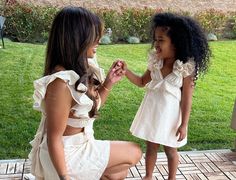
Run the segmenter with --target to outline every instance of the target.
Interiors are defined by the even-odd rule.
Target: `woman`
[[[110,141],[95,140],[93,134],[93,122],[99,108],[105,101],[113,85],[121,79],[124,73],[122,69],[114,62],[106,78],[102,84],[95,78],[96,74],[93,69],[89,67],[88,58],[93,58],[102,32],[101,23],[98,17],[84,8],[78,7],[66,7],[57,14],[53,22],[48,42],[47,49],[44,77],[34,82],[35,89],[34,96],[35,103],[33,107],[42,112],[42,119],[34,141],[31,143],[33,147],[29,157],[32,162],[31,172],[38,178],[53,180],[56,179],[67,180],[71,179],[82,180],[115,179],[123,179],[127,176],[128,168],[135,165],[140,159],[142,154],[140,148],[135,144],[130,142]]]

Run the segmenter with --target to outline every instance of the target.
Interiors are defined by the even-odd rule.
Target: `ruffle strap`
[[[155,51],[153,51],[149,53],[148,62],[148,67],[146,68],[149,68],[147,69],[151,71],[155,69],[161,69],[163,65],[163,62],[161,60],[157,59],[157,56]]]
[[[183,62],[179,60],[176,60],[176,61],[173,67],[173,72],[182,74],[182,75],[184,78],[192,74],[193,74],[193,73],[195,70],[195,63],[193,59],[194,58],[190,58],[187,62],[183,64]]]
[[[34,101],[33,108],[39,111],[41,111],[45,108],[42,108],[43,105],[42,102],[45,97],[47,88],[47,86],[57,78],[61,79],[65,82],[68,83],[69,86],[74,86],[77,80],[80,78],[78,74],[71,70],[67,71],[60,71],[56,73],[49,75],[35,81],[34,82],[34,86],[35,90],[33,96]],[[77,88],[79,91],[84,93],[87,91],[87,87],[84,84],[80,83]],[[74,100],[78,101],[80,100],[76,99]]]

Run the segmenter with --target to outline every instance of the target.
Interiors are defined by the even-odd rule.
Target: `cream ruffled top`
[[[71,70],[67,70],[69,71],[60,71],[56,73],[46,76],[43,77],[35,81],[34,82],[34,88],[35,88],[33,96],[34,102],[33,108],[39,111],[41,111],[46,117],[45,110],[44,99],[46,94],[47,86],[57,78],[58,78],[64,81],[67,85],[76,104],[71,108],[71,111],[73,111],[75,117],[79,118],[78,119],[72,118],[74,119],[70,118],[68,120],[68,125],[70,125],[74,127],[84,127],[88,124],[90,120],[94,120],[95,119],[89,117],[88,113],[91,109],[93,105],[93,101],[86,95],[87,88],[84,84],[80,83],[76,89],[84,92],[79,92],[75,90],[75,85],[76,81],[80,78],[78,74]]]
[[[44,99],[46,94],[47,86],[57,78],[58,78],[64,81],[67,85],[76,104],[71,108],[71,111],[73,111],[73,115],[77,118],[68,118],[68,120],[67,124],[73,127],[83,127],[87,126],[90,122],[88,121],[94,120],[94,118],[90,118],[88,114],[90,111],[93,105],[93,101],[86,95],[87,89],[87,87],[82,83],[80,83],[76,89],[82,92],[75,91],[75,85],[76,81],[80,78],[78,74],[75,72],[71,70],[67,70],[65,71],[61,71],[41,78],[35,81],[34,82],[34,88],[35,88],[33,96],[34,102],[33,108],[39,111],[41,111],[46,117],[44,103]],[[88,59],[88,61],[89,67],[94,74],[94,78],[95,78],[102,83],[104,81],[105,77],[104,71],[101,67],[100,69],[95,56],[95,58],[91,59]],[[100,98],[99,100],[98,109],[100,106]]]

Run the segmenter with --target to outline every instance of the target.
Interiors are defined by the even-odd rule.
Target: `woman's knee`
[[[140,160],[142,156],[142,151],[139,145],[135,143],[132,143],[132,145],[129,154],[130,152],[131,162],[130,161],[131,165],[133,165],[137,164]]]
[[[108,167],[112,167],[118,165],[125,164],[129,166],[129,167],[134,165],[140,160],[142,156],[142,152],[140,146],[137,144],[132,142],[118,141],[112,141],[111,144],[110,157]]]

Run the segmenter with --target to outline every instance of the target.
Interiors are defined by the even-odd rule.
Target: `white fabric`
[[[58,78],[66,82],[72,96],[76,103],[71,109],[73,111],[75,118],[68,120],[68,125],[75,127],[84,127],[84,132],[71,136],[63,137],[63,141],[65,149],[65,156],[69,175],[71,175],[71,179],[82,180],[96,180],[100,178],[107,165],[109,159],[110,145],[109,141],[103,141],[95,140],[93,134],[93,126],[94,118],[90,118],[88,114],[93,105],[93,101],[86,95],[87,87],[80,83],[77,89],[85,92],[79,92],[75,90],[75,82],[79,79],[79,75],[70,70],[68,71],[61,71],[44,77],[38,80],[34,81],[34,86],[35,90],[33,95],[34,101],[34,108],[42,113],[41,122],[36,134],[34,140],[30,142],[32,149],[29,155],[29,159],[31,160],[31,173],[36,176],[36,179],[58,179],[54,168],[51,162],[47,151],[46,134],[44,124],[47,116],[45,112],[44,99],[46,94],[47,86],[57,78]]]
[[[95,75],[94,78],[96,79],[101,83],[103,83],[105,79],[105,74],[104,69],[100,68],[96,58],[96,56],[93,58],[88,58],[88,63],[90,68]]]
[[[107,165],[109,158],[110,146],[110,142],[108,141],[95,140],[93,136],[92,124],[89,126],[85,126],[85,132],[70,136],[64,136],[63,138],[64,150],[66,162],[68,173],[70,180],[99,180],[103,173]],[[42,164],[44,175],[44,180],[59,180],[58,176],[49,156],[47,144],[46,140],[47,138],[45,134],[42,144],[40,146],[40,152],[39,156]]]
[[[181,89],[183,82],[183,78],[184,78],[190,75],[194,72],[195,64],[193,60],[191,59],[184,64],[179,60],[175,60],[173,67],[173,71],[163,79],[161,71],[160,69],[163,67],[163,61],[157,59],[155,53],[150,53],[148,64],[148,68],[150,71],[151,76],[151,80],[146,86],[146,93],[142,102],[135,117],[130,129],[131,133],[135,136],[148,141],[160,144],[171,147],[181,147],[187,143],[187,137],[180,142],[177,141],[178,137],[176,135],[177,129],[181,123],[181,113],[180,109],[181,93]]]
[[[76,89],[84,92],[80,92],[76,91],[74,86],[76,81],[79,79],[79,75],[78,75],[73,71],[71,70],[67,71],[60,71],[56,73],[49,75],[35,81],[34,82],[34,87],[35,89],[33,97],[34,99],[34,109],[40,111],[44,114],[45,114],[44,109],[44,97],[46,93],[47,87],[51,82],[58,78],[66,82],[69,89],[73,98],[77,104],[70,109],[74,111],[74,117],[75,115],[78,119],[76,125],[73,121],[74,127],[85,127],[88,122],[95,119],[89,117],[88,113],[91,109],[93,105],[93,101],[86,95],[87,88],[84,84],[80,83]],[[70,120],[69,119],[68,124],[70,124]]]

